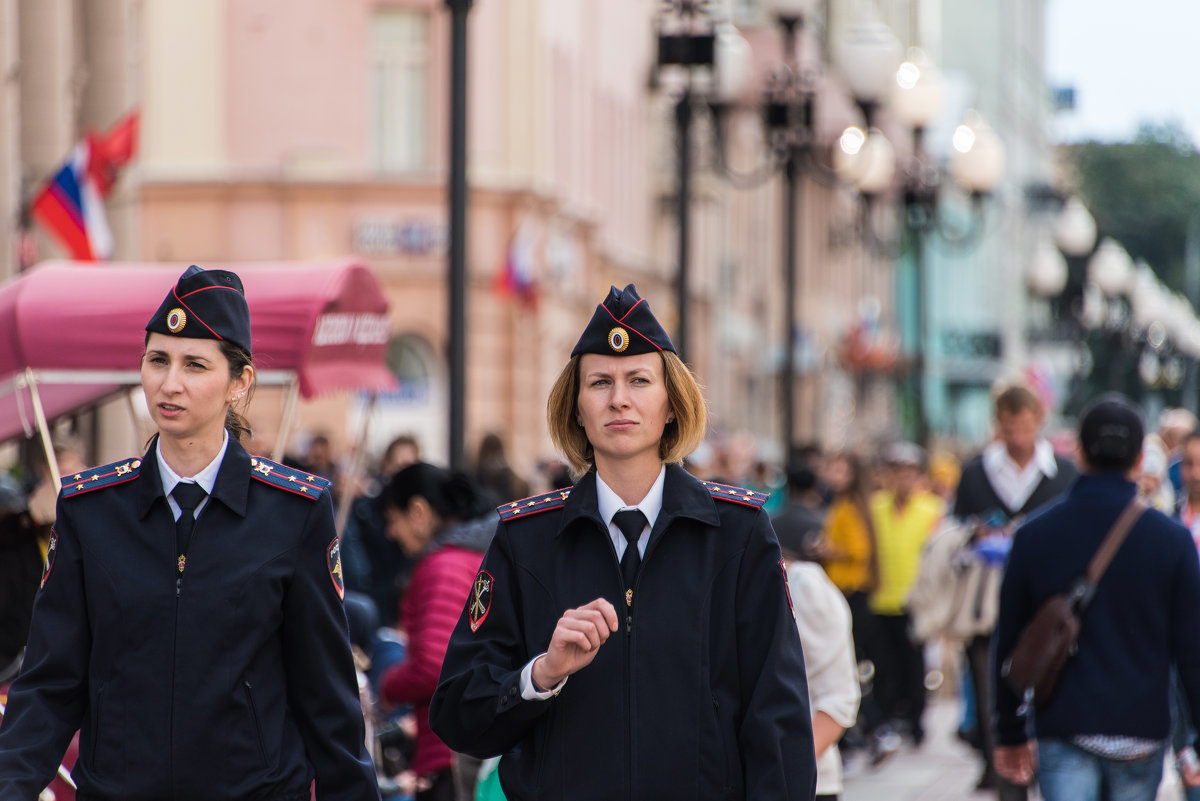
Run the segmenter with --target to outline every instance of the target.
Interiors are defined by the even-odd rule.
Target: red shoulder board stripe
[[[286,466],[261,457],[251,457],[251,475],[262,482],[274,487],[288,491],[301,496],[316,499],[329,489],[331,482],[327,479]]]
[[[137,477],[142,463],[140,459],[126,459],[63,477],[62,494],[64,499],[78,496],[94,490],[127,482]]]
[[[549,510],[560,508],[564,505],[570,493],[570,489],[565,489],[530,497],[502,505],[496,508],[502,520],[511,520]]]
[[[706,487],[714,498],[733,502],[756,508],[761,508],[769,498],[769,494],[759,492],[743,488],[706,481],[700,482]]]

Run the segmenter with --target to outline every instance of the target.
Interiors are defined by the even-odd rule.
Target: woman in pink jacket
[[[429,729],[429,702],[436,688],[448,641],[465,605],[474,578],[497,525],[497,517],[488,498],[465,476],[420,461],[396,473],[383,493],[389,537],[397,542],[409,557],[417,560],[399,610],[400,623],[408,635],[407,659],[384,673],[380,695],[387,704],[411,704],[418,724],[412,768],[421,781],[416,801],[451,801],[457,797],[472,798],[477,759],[459,758]],[[458,761],[465,763],[451,771]]]

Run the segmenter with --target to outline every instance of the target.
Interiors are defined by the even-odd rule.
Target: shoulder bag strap
[[[1089,603],[1097,585],[1134,524],[1147,509],[1147,505],[1135,496],[1118,517],[1088,565],[1083,581],[1083,592],[1076,602],[1076,607],[1080,612]]]

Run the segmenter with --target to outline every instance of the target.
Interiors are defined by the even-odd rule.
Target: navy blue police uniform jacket
[[[452,749],[481,757],[504,754],[499,772],[508,801],[535,799],[687,799],[808,800],[814,797],[816,771],[803,656],[777,542],[759,492],[700,482],[673,464],[666,469],[662,510],[652,529],[629,606],[608,528],[599,516],[594,470],[572,488],[501,506],[501,521],[450,642],[430,714],[432,728]],[[592,663],[570,677],[558,695],[547,700],[524,700],[519,685],[523,666],[546,649],[562,613],[604,596],[616,608],[621,625],[599,649]]]
[[[23,671],[11,689],[0,737],[0,799],[33,801],[52,777],[75,730],[80,730],[80,756],[72,771],[81,801],[308,801],[313,778],[320,801],[378,801],[377,781],[364,744],[364,725],[342,601],[341,568],[327,481],[250,455],[231,437],[210,498],[195,523],[185,569],[178,584],[174,518],[163,491],[153,443],[147,455],[65,477],[47,567],[38,593]]]

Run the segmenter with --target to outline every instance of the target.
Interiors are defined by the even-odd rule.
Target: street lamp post
[[[897,246],[907,249],[911,259],[913,279],[913,319],[915,327],[912,365],[907,378],[912,432],[916,440],[927,445],[930,435],[925,383],[928,379],[929,348],[927,252],[929,239],[934,233],[949,244],[963,246],[974,243],[982,233],[983,203],[1003,177],[1005,162],[1004,145],[977,112],[968,112],[966,121],[955,130],[949,164],[949,182],[926,150],[925,131],[938,115],[945,87],[935,67],[918,48],[911,48],[906,61],[895,71],[890,105],[897,117],[909,127],[912,140],[912,155],[902,172],[901,207],[903,236],[891,243],[871,230],[869,212],[865,232],[868,242],[887,250]],[[865,196],[868,212],[875,197],[891,185],[891,149],[881,133],[870,129],[871,113],[879,98],[856,90],[867,124],[867,131],[849,128],[840,141],[839,172]],[[970,203],[967,225],[957,225],[941,211],[943,190],[952,183],[968,195]],[[872,67],[880,62],[861,59],[855,46],[843,46],[844,71],[852,76],[860,61]],[[878,24],[871,26],[881,32],[859,31],[855,39],[883,36]]]
[[[657,66],[660,71],[673,67],[682,67],[686,72],[684,87],[675,105],[675,131],[677,146],[677,223],[678,243],[676,283],[677,325],[674,343],[681,360],[687,361],[689,343],[688,335],[690,244],[691,168],[691,128],[693,108],[692,69],[698,67],[712,68],[715,63],[715,35],[711,21],[703,11],[701,0],[667,0],[664,9],[668,13],[659,18]],[[673,23],[673,27],[667,31],[667,23]]]
[[[467,18],[474,0],[444,0],[451,13],[451,69],[449,219],[449,340],[448,348],[449,380],[449,461],[452,470],[465,469],[464,437],[465,419],[466,374],[465,366],[466,238],[468,187],[466,177],[467,101]]]

